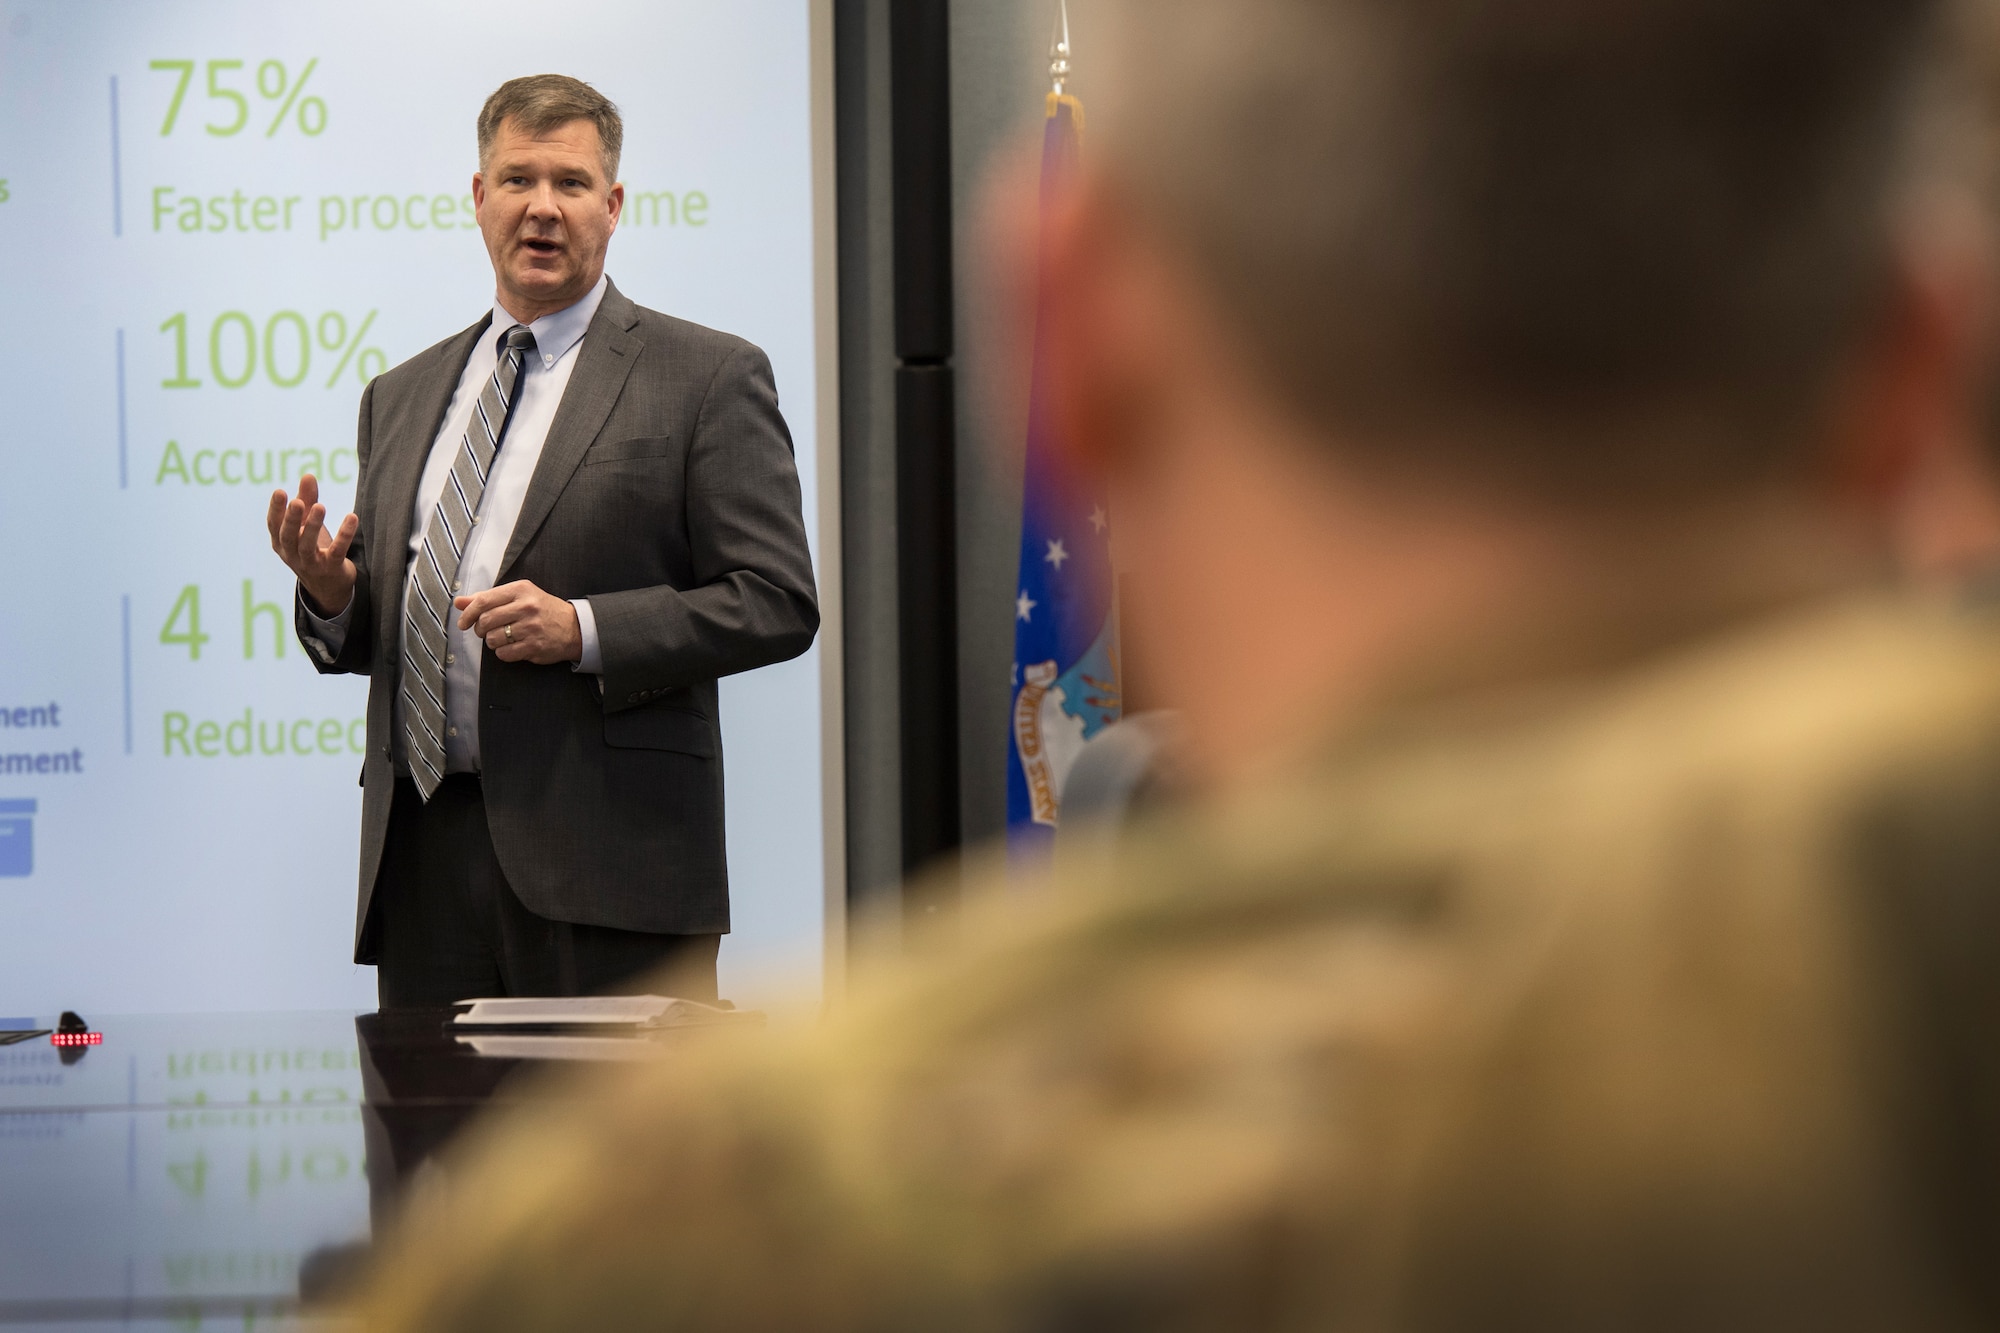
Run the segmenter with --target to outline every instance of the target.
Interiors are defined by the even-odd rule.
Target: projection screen
[[[626,208],[607,271],[640,304],[745,336],[769,352],[795,446],[828,628],[806,658],[723,682],[722,696],[734,930],[722,949],[723,992],[743,1001],[816,983],[841,900],[837,745],[821,702],[838,656],[832,362],[829,6],[800,0],[612,0],[551,6],[510,0],[272,4],[266,0],[8,0],[0,9],[0,205],[10,341],[0,438],[0,1012],[372,1008],[373,972],[351,964],[365,679],[318,677],[290,633],[291,584],[262,531],[268,493],[314,471],[339,515],[354,497],[356,404],[367,379],[470,324],[493,301],[493,279],[471,211],[475,113],[504,78],[553,70],[589,80],[624,111]]]

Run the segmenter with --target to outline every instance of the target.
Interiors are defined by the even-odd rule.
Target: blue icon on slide
[[[37,803],[31,799],[0,799],[0,877],[26,877],[33,873],[32,816],[36,813]]]

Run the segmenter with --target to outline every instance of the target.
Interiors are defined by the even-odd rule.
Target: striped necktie
[[[505,332],[496,368],[482,390],[442,492],[427,521],[424,538],[411,568],[404,613],[402,691],[405,734],[410,773],[425,802],[442,782],[445,766],[447,629],[457,614],[451,603],[460,586],[458,572],[464,549],[476,524],[489,473],[503,439],[526,349],[534,347],[534,334],[524,326],[514,325]]]

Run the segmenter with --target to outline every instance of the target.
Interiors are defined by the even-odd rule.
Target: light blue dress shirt
[[[461,596],[493,588],[551,425],[577,360],[584,335],[604,296],[608,279],[602,278],[579,302],[528,324],[537,344],[525,359],[504,436],[459,567],[457,583]],[[430,512],[440,498],[480,392],[497,365],[500,340],[518,321],[496,301],[491,323],[475,344],[431,449],[415,495],[408,559],[419,553]],[[471,630],[459,630],[455,616],[448,630],[445,670],[447,731],[444,742],[447,772],[479,772],[478,700],[483,641]],[[337,617],[322,619],[305,603],[308,621],[318,640],[312,647],[325,660],[333,660],[344,643],[353,608],[352,599]],[[602,660],[593,613],[587,599],[574,599],[583,650],[574,670],[602,675]],[[403,747],[402,704],[398,693],[396,746]],[[408,583],[403,584],[407,612]]]

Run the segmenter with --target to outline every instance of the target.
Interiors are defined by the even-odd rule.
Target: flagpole
[[[1051,90],[1046,99],[1046,114],[1051,119],[1056,117],[1059,108],[1067,108],[1075,129],[1080,132],[1082,120],[1082,105],[1067,90],[1073,74],[1072,50],[1068,21],[1066,0],[1058,0],[1058,10],[1055,18],[1049,55],[1049,71]]]
[[[1053,93],[1059,97],[1063,95],[1071,70],[1070,59],[1071,51],[1066,0],[1059,0],[1059,10],[1050,53],[1050,74]]]

